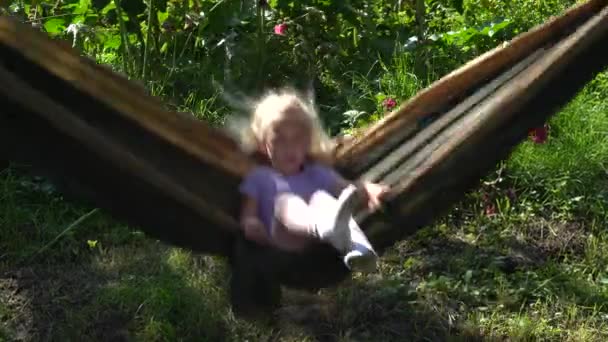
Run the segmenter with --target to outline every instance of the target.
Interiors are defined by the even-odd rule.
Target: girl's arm
[[[388,191],[389,187],[383,184],[372,183],[370,182],[365,181],[361,182],[354,182],[354,185],[363,190],[361,195],[365,196],[364,200],[368,202],[368,208],[375,210],[381,206],[382,196]],[[336,174],[336,178],[334,196],[338,197],[343,190],[353,182],[347,180],[337,173]]]
[[[239,187],[239,190],[242,195],[240,218],[240,224],[247,239],[261,244],[265,244],[269,242],[265,227],[258,215],[258,205],[257,198],[259,198],[259,193],[264,190],[264,186],[266,179],[262,168],[255,168],[245,178]]]
[[[339,197],[343,190],[348,186],[354,183],[341,176],[335,169],[319,163],[316,166],[315,172],[317,172],[317,176],[320,183],[323,184],[323,188],[327,191],[332,193],[335,197]],[[370,209],[374,210],[380,207],[382,198],[390,188],[383,184],[379,184],[363,181],[365,182],[355,182],[354,185],[359,189],[364,190],[359,192]]]
[[[257,203],[255,199],[249,196],[245,195],[244,194],[241,210],[241,225],[242,225],[248,220],[254,219],[258,219],[257,214]]]
[[[245,237],[250,240],[254,241],[261,244],[268,244],[268,238],[263,224],[257,215],[257,204],[256,200],[248,196],[244,196],[241,212],[240,221],[241,226],[244,232]]]

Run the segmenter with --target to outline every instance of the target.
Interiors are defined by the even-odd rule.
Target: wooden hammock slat
[[[375,165],[370,168],[362,177],[363,179],[375,182],[384,182],[389,185],[393,184],[411,169],[407,164],[403,165],[408,158],[414,152],[422,148],[427,142],[449,126],[463,115],[469,109],[493,93],[498,87],[502,86],[534,61],[545,51],[541,49],[522,60],[512,68],[508,70],[477,91],[471,96],[440,117],[418,134],[413,137],[394,150]],[[387,177],[388,173],[393,174],[397,174],[397,180],[392,177]],[[395,168],[400,168],[396,173]]]
[[[481,83],[494,77],[502,70],[511,66],[531,52],[559,38],[566,32],[595,13],[607,4],[608,0],[591,0],[585,3],[573,7],[560,16],[551,19],[527,32],[520,35],[504,46],[499,46],[476,58],[435,82],[403,104],[399,109],[381,119],[356,138],[340,147],[336,154],[338,159],[337,165],[356,175],[362,173],[386,153],[402,142],[400,131],[403,127],[407,127],[421,118],[436,112],[442,112],[444,108],[455,100],[460,98]]]
[[[180,242],[192,235],[192,245],[198,245],[204,252],[218,238],[217,246],[210,249],[224,254],[230,251],[222,246],[230,245],[225,232],[219,233],[215,230],[227,230],[232,235],[237,227],[237,221],[234,216],[238,203],[238,194],[225,188],[236,189],[239,179],[255,164],[239,148],[235,141],[205,123],[183,114],[165,111],[158,99],[146,95],[141,87],[104,67],[78,55],[75,50],[9,18],[0,18],[0,40],[4,47],[7,69],[16,73],[13,77],[25,79],[37,96],[51,89],[67,87],[75,91],[74,98],[58,100],[60,96],[53,96],[52,101],[63,101],[61,112],[66,114],[62,119],[50,114],[42,100],[24,103],[30,106],[32,115],[44,117],[46,122],[74,138],[76,143],[88,146],[88,153],[122,169],[132,177],[138,177],[152,187],[194,211],[202,220],[199,227],[183,226],[183,231],[194,230],[192,234],[184,233]],[[31,62],[42,71],[58,78],[45,83],[39,80],[36,72],[31,72]],[[8,87],[5,96],[14,99],[32,99],[16,94],[17,88]],[[152,140],[163,147],[144,146],[142,135],[153,135]],[[167,234],[162,234],[162,230],[169,228],[158,226],[156,236],[166,239]],[[80,105],[81,99],[95,99],[90,103]],[[66,82],[58,87],[52,82]],[[4,84],[9,85],[14,81],[6,79]],[[131,192],[127,186],[120,189],[126,192]],[[168,156],[167,149],[175,151]],[[130,127],[130,133],[122,125]],[[10,127],[11,123],[7,122],[5,127]],[[7,56],[14,53],[14,58]]]
[[[121,167],[124,163],[112,164],[93,153],[80,141],[50,126],[35,113],[29,112],[27,107],[22,106],[22,102],[13,101],[2,93],[0,104],[3,109],[0,115],[0,155],[6,156],[10,160],[32,165],[36,169],[51,179],[67,197],[74,197],[87,200],[90,204],[103,208],[108,213],[144,231],[151,236],[187,248],[211,254],[226,255],[230,253],[234,235],[205,216],[187,206],[183,205],[170,195],[144,180],[144,178]],[[235,183],[230,183],[230,178],[208,169],[206,175],[216,179],[215,183],[221,184],[226,187],[236,187]],[[164,161],[170,166],[174,162],[181,165],[185,161],[178,151],[163,151],[165,155]],[[150,150],[162,150],[164,146],[157,144],[146,144]],[[202,164],[191,163],[189,170],[205,169]],[[220,199],[222,194],[219,190],[214,190]],[[224,207],[222,212],[228,212],[229,207]],[[182,179],[182,183],[189,183]]]
[[[225,212],[211,206],[208,200],[197,195],[188,184],[175,179],[175,174],[161,172],[147,160],[138,155],[131,153],[128,148],[107,136],[63,106],[55,102],[39,91],[33,89],[21,80],[5,69],[0,66],[0,90],[5,94],[9,94],[21,105],[30,111],[41,114],[50,124],[66,134],[76,138],[86,135],[86,139],[80,140],[88,149],[99,151],[100,156],[119,168],[123,167],[139,175],[148,181],[150,185],[156,187],[156,191],[170,193],[182,205],[191,209],[201,215],[221,224],[222,226],[235,232],[239,229],[236,219]]]
[[[556,79],[558,74],[577,56],[591,44],[602,43],[601,38],[605,37],[608,30],[608,7],[590,20],[572,35],[556,45],[523,72],[515,76],[513,80],[492,94],[490,98],[482,102],[467,115],[462,118],[459,123],[452,124],[429,144],[414,159],[417,163],[413,166],[396,171],[396,175],[389,175],[387,182],[394,186],[395,194],[405,190],[414,183],[428,170],[434,167],[461,146],[474,146],[480,143],[480,137],[495,129],[506,122],[524,103],[534,96],[552,80]]]
[[[451,113],[449,112],[419,134],[420,137],[428,139],[421,141],[410,141],[404,145],[417,142],[420,149],[396,163],[388,174],[378,180],[391,185],[397,194],[401,189],[402,185],[408,178],[425,171],[434,166],[427,164],[431,158],[436,162],[441,161],[435,157],[443,149],[449,148],[454,149],[459,138],[475,134],[482,121],[497,120],[498,117],[503,117],[504,113],[486,109],[488,105],[495,104],[501,91],[512,92],[510,88],[516,81],[518,77],[527,74],[539,59],[543,51],[530,55],[523,62],[504,74],[512,78],[510,83],[504,83],[492,91],[488,96],[462,112],[454,111],[459,116],[448,125],[442,122],[444,118],[449,119]],[[439,131],[441,127],[441,131],[438,134],[429,138],[427,133]],[[468,99],[477,98],[476,94],[466,100],[462,104],[468,103]],[[482,94],[486,88],[481,89]],[[457,105],[454,109],[459,109]]]
[[[153,125],[164,126],[166,122],[152,119],[147,121],[151,112],[160,118],[161,105],[120,77],[108,78],[109,87],[129,96],[110,100],[127,102],[132,98],[140,99],[133,106],[139,106],[143,99],[150,98],[156,110],[144,106],[136,120],[110,106],[103,95],[93,96],[82,86],[86,75],[90,84],[104,84],[94,76],[111,73],[57,44],[51,44],[48,37],[8,18],[0,18],[0,54],[3,66],[2,95],[3,110],[0,114],[0,154],[16,161],[25,161],[50,173],[54,181],[88,199],[119,217],[127,218],[130,223],[144,229],[150,235],[175,244],[212,254],[229,255],[237,222],[234,217],[238,206],[238,193],[226,189],[236,189],[242,173],[253,164],[231,139],[197,120],[175,113],[163,112],[169,119],[166,129],[150,130],[146,127]],[[177,136],[192,137],[196,147],[185,149],[156,132],[168,130]],[[53,60],[59,65],[64,65],[63,71],[68,72],[70,63],[77,64],[73,76],[55,73],[42,62],[50,60],[52,56],[63,60]],[[27,55],[15,48],[30,51]]]
[[[412,230],[407,228],[399,229],[399,222],[407,226],[414,220],[426,206],[437,207],[433,203],[434,198],[437,202],[452,201],[456,193],[448,194],[455,188],[463,189],[461,184],[471,184],[477,175],[483,175],[487,168],[505,158],[518,141],[525,137],[530,121],[537,122],[550,116],[596,73],[608,64],[608,11],[608,6],[571,35],[560,42],[526,69],[463,117],[461,122],[450,126],[427,145],[427,151],[420,151],[416,166],[409,174],[399,172],[389,180],[393,183],[394,195],[389,200],[392,204],[390,219],[377,217],[365,221],[370,240],[381,248],[398,238],[400,232]],[[504,147],[496,146],[494,142],[508,140]],[[492,148],[503,152],[493,154]],[[542,103],[546,104],[544,108],[537,108]],[[484,149],[492,155],[483,154]],[[455,163],[466,164],[459,167]],[[425,222],[432,219],[426,216]]]
[[[123,116],[176,146],[211,164],[221,166],[226,172],[239,176],[244,175],[253,165],[252,161],[243,154],[232,140],[202,122],[195,120],[184,120],[183,116],[164,110],[160,100],[151,96],[146,96],[143,88],[116,73],[89,60],[78,55],[76,50],[71,48],[63,42],[52,41],[45,35],[17,22],[13,18],[3,17],[0,21],[0,41],[18,51],[25,57],[62,79],[68,81],[75,87],[117,111]]]

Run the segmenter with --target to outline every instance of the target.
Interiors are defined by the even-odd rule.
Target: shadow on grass
[[[536,221],[529,226],[521,226],[511,234],[506,234],[507,230],[489,228],[472,243],[459,238],[455,231],[448,234],[435,234],[403,243],[383,258],[382,271],[378,274],[355,279],[339,288],[327,291],[319,296],[287,303],[280,316],[290,326],[296,326],[295,330],[321,341],[355,340],[360,341],[454,341],[501,340],[519,337],[526,339],[561,338],[574,334],[583,326],[589,326],[589,331],[605,325],[601,321],[602,313],[607,314],[608,294],[595,282],[589,279],[589,266],[584,264],[590,249],[586,242],[588,228],[584,224]],[[543,327],[535,330],[534,325],[542,321]],[[533,325],[518,325],[520,319]],[[566,312],[577,314],[566,318]]]
[[[456,234],[441,234],[397,246],[394,254],[384,257],[380,274],[354,279],[337,288],[309,294],[287,290],[283,307],[264,322],[246,322],[232,317],[226,296],[227,270],[224,262],[207,257],[201,257],[147,240],[97,250],[77,263],[38,263],[25,268],[5,270],[0,277],[0,295],[11,314],[2,316],[2,324],[9,328],[8,340],[91,340],[95,341],[222,340],[338,341],[345,340],[370,341],[475,341],[490,338],[507,338],[510,333],[496,333],[477,324],[469,318],[481,309],[507,317],[519,314],[524,307],[537,301],[551,301],[586,307],[601,306],[608,298],[584,279],[566,271],[564,264],[555,262],[555,258],[565,253],[563,248],[541,249],[550,239],[536,239],[538,227],[526,227],[527,237],[518,239],[489,231],[475,244],[457,238]],[[565,234],[570,229],[584,236],[584,228],[576,226],[565,226],[556,232]],[[585,250],[575,248],[568,253],[580,256]],[[571,238],[564,243],[573,245]]]
[[[479,312],[512,317],[522,313],[534,317],[524,308],[535,302],[546,303],[548,309],[596,307],[605,310],[602,305],[608,301],[608,294],[587,280],[587,274],[572,266],[577,264],[596,265],[599,270],[608,260],[604,247],[590,247],[587,238],[589,230],[584,223],[551,222],[538,218],[526,225],[507,227],[500,220],[471,228],[424,229],[411,239],[398,245],[382,259],[382,270],[379,274],[355,279],[337,288],[325,290],[316,296],[287,290],[283,308],[264,322],[241,321],[232,315],[226,295],[228,271],[224,261],[195,255],[142,238],[132,240],[126,229],[104,220],[88,222],[74,235],[64,239],[26,267],[18,267],[10,261],[0,259],[0,340],[91,340],[95,341],[226,340],[336,341],[343,340],[372,341],[433,341],[501,339],[516,334],[510,331],[495,332],[472,317]],[[26,232],[14,227],[5,227],[7,223],[33,227],[28,239],[18,241],[20,246],[36,250],[58,232],[43,230],[50,220],[56,223],[73,220],[73,209],[65,216],[67,205],[55,204],[46,215],[32,214],[45,202],[41,199],[19,196],[11,206],[3,206],[2,217],[15,216],[2,222],[3,237],[16,237]],[[563,322],[566,327],[587,321],[585,314],[577,319]],[[95,248],[85,247],[88,238],[100,240]],[[25,210],[16,215],[16,207]]]
[[[228,332],[224,319],[226,307],[221,294],[216,289],[215,281],[196,273],[197,266],[190,264],[200,259],[183,255],[178,251],[160,247],[153,243],[146,243],[144,247],[127,246],[96,254],[89,262],[67,264],[38,264],[18,269],[8,269],[0,275],[0,293],[10,314],[3,324],[10,340],[34,340],[38,341],[59,340],[127,341],[136,340],[154,341],[161,340],[227,340]],[[182,273],[184,267],[193,267],[186,275]],[[207,270],[213,273],[212,266],[206,266]],[[207,287],[206,281],[212,283]]]
[[[0,340],[93,340],[97,341],[199,339],[224,340],[227,335],[225,317],[227,309],[222,290],[223,264],[211,258],[198,257],[174,248],[169,248],[123,226],[102,214],[93,216],[69,231],[64,230],[91,208],[77,207],[66,201],[43,181],[17,169],[7,169],[0,173]]]

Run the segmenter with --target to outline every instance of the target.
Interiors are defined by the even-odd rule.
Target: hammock
[[[233,303],[253,306],[277,303],[281,285],[310,289],[335,285],[349,276],[349,272],[331,246],[320,244],[301,254],[287,253],[255,245],[242,239],[236,219],[240,202],[237,188],[241,179],[255,164],[227,134],[187,115],[162,110],[163,104],[123,77],[81,56],[68,46],[7,17],[0,19],[0,105],[0,157],[30,164],[45,174],[66,194],[84,199],[155,238],[202,253],[228,257],[233,267],[232,288]],[[608,0],[589,0],[475,59],[434,83],[367,130],[360,137],[336,150],[336,167],[349,178],[386,182],[392,186],[385,208],[376,212],[360,211],[356,217],[379,253],[440,215],[459,199],[526,137],[527,129],[541,124],[567,102],[608,63]]]

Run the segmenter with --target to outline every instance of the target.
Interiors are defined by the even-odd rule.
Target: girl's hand
[[[363,186],[368,203],[368,208],[371,210],[376,210],[381,206],[382,198],[390,189],[387,185],[374,183],[364,182]]]
[[[250,240],[254,241],[261,244],[265,244],[268,243],[268,238],[263,223],[256,217],[248,217],[244,219],[242,224],[244,232],[245,237]]]

